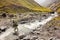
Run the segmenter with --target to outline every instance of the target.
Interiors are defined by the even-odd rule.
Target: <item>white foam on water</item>
[[[56,12],[54,13],[56,14],[51,14],[51,16],[50,16],[46,19],[45,19],[40,22],[37,20],[35,22],[28,24],[30,25],[26,24],[19,24],[19,27],[25,27],[31,29],[36,29],[36,28],[40,26],[38,25],[44,25],[48,22],[54,18],[58,16]]]
[[[54,13],[56,14],[51,14],[51,16],[50,16],[46,19],[45,19],[40,22],[37,20],[34,22],[29,24],[31,25],[25,24],[19,24],[18,27],[19,31],[22,35],[23,32],[25,34],[31,32],[31,30],[33,30],[37,28],[37,27],[41,27],[38,25],[44,25],[48,22],[54,18],[58,16],[56,12]],[[9,35],[13,32],[14,32],[14,29],[13,28],[9,28],[6,32],[0,35],[0,40],[5,38],[5,37]]]
[[[24,34],[28,33],[37,28],[40,27],[41,24],[42,26],[46,24],[46,23],[50,21],[54,18],[58,16],[58,15],[55,11],[55,14],[51,14],[51,16],[50,16],[46,19],[45,19],[40,22],[37,20],[35,22],[28,24],[19,24],[18,27],[19,31],[22,35],[23,32]]]
[[[14,31],[13,28],[9,28],[8,30],[7,28],[7,31],[0,35],[0,40],[2,40],[3,39]]]

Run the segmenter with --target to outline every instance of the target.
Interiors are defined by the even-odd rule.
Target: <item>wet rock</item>
[[[5,17],[6,17],[6,13],[4,13],[0,16]]]
[[[0,31],[4,32],[6,31],[6,28],[5,28]]]
[[[19,39],[23,39],[25,36],[26,35],[23,35],[19,36]]]
[[[54,12],[50,12],[50,14],[54,14]]]
[[[20,39],[16,39],[14,40],[18,40]]]
[[[54,30],[57,30],[57,28],[54,28]]]
[[[46,15],[43,15],[43,17],[46,17]]]
[[[54,40],[52,38],[49,40]]]
[[[25,21],[21,21],[23,22],[20,22],[20,24],[24,24],[28,22]]]
[[[7,28],[3,28],[5,29],[0,29],[0,32],[5,32]]]

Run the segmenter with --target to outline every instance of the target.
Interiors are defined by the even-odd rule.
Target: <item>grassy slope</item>
[[[32,0],[0,0],[0,7],[7,6],[9,6],[13,4],[14,5],[18,6],[22,6],[29,9],[30,10],[41,12],[51,12],[51,10],[47,8],[42,7]],[[15,12],[15,11],[16,10],[12,9],[15,7],[10,8],[12,7],[8,7],[9,10]],[[23,12],[22,11],[28,12],[24,10],[26,10],[27,9],[23,10],[19,9],[21,8],[16,8],[14,9],[18,9],[16,11],[19,10],[19,11]],[[6,9],[5,9],[5,10],[9,11]],[[0,9],[1,11],[1,7]],[[3,9],[2,8],[2,10],[3,10]]]
[[[9,6],[5,6],[0,8],[0,13],[3,12],[1,13],[5,12],[10,13],[15,13],[13,14],[17,13],[21,13],[28,12],[30,11],[28,8],[20,6],[15,5],[11,5]]]

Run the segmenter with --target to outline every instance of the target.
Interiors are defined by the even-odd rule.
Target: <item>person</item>
[[[18,28],[17,25],[18,27],[17,21],[16,23],[13,19],[13,25],[14,31],[14,35],[18,35]]]

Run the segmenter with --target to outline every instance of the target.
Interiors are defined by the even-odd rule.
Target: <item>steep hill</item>
[[[3,10],[4,9],[3,7],[8,7],[8,8],[11,12],[12,10],[15,11],[14,9],[18,9],[16,11],[18,10],[21,11],[21,12],[24,11],[27,12],[27,11],[25,11],[27,7],[28,10],[35,11],[36,12],[37,11],[37,12],[51,12],[52,10],[50,10],[49,8],[45,8],[45,7],[40,6],[39,4],[37,4],[34,0],[0,0],[0,10]],[[20,9],[21,8],[13,7],[13,6],[11,6],[12,4],[16,6],[19,6],[19,7],[24,7],[24,8]],[[8,6],[11,6],[11,7],[8,7]],[[5,10],[7,10],[6,8]],[[24,9],[24,10],[21,9]],[[15,8],[13,9],[13,8]],[[12,8],[11,7],[12,7]],[[2,8],[2,9],[1,9]],[[25,9],[24,8],[25,8]]]

